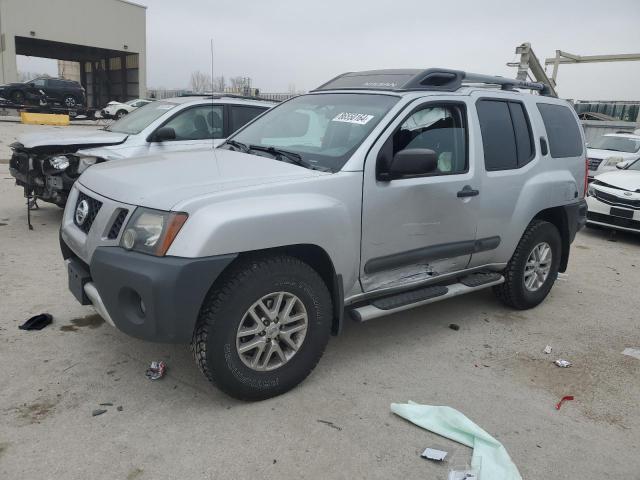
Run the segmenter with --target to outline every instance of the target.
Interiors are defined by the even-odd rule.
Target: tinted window
[[[491,100],[480,100],[477,105],[483,143],[485,166],[488,171],[502,170],[519,168],[533,159],[535,154],[532,135],[524,105],[515,101]]]
[[[508,102],[502,101],[482,100],[477,103],[477,109],[480,123],[484,152],[485,166],[488,171],[511,169],[517,168],[517,149]]]
[[[162,126],[173,128],[176,134],[175,141],[184,140],[189,140],[216,139],[223,138],[223,106],[204,105],[192,108],[188,108],[178,113],[165,124]]]
[[[546,130],[549,143],[551,156],[555,158],[570,157],[580,156],[583,151],[583,146],[581,134],[575,118],[571,110],[567,107],[561,105],[557,105],[538,103],[538,108],[541,114]]]
[[[234,132],[252,120],[257,116],[264,112],[265,108],[238,106],[230,105],[231,123],[231,132]]]
[[[436,174],[448,174],[465,172],[467,168],[466,141],[465,122],[463,113],[459,107],[454,105],[430,105],[413,113],[406,119],[395,133],[393,139],[393,156],[400,150],[414,148],[429,149],[435,151],[438,161]]]
[[[36,79],[31,82],[32,83],[37,87],[45,87],[45,79]]]
[[[533,158],[534,154],[533,140],[524,108],[524,105],[516,102],[508,102],[515,136],[518,161],[518,166],[521,166],[527,163]]]

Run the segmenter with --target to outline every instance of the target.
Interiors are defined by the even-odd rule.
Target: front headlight
[[[69,159],[65,156],[54,156],[56,157],[51,157],[49,160],[50,165],[55,169],[61,171],[65,170],[69,167],[70,163]]]
[[[77,172],[78,170],[78,174],[80,174],[86,170],[88,168],[93,165],[98,161],[97,157],[80,157]]]
[[[619,163],[623,161],[623,157],[609,157],[604,161],[604,166],[610,167],[614,167]]]
[[[592,183],[588,185],[587,191],[587,195],[590,196],[595,196],[595,189],[593,185],[593,183]]]
[[[120,245],[125,249],[158,256],[164,256],[188,217],[188,214],[181,212],[169,212],[139,207],[135,211],[129,220],[121,239]]]

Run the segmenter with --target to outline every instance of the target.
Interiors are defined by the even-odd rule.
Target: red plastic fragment
[[[574,396],[564,396],[556,405],[555,407],[558,411],[560,409],[562,404],[566,401],[570,401],[574,400]]]

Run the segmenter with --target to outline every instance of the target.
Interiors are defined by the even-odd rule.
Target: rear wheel
[[[505,282],[493,288],[496,295],[504,304],[517,309],[527,309],[535,307],[545,299],[552,287],[557,277],[561,254],[561,238],[557,228],[551,223],[541,220],[534,220],[529,224],[504,272]]]
[[[327,288],[320,276],[308,265],[293,257],[279,255],[277,256],[249,258],[241,260],[227,272],[216,287],[210,291],[204,303],[195,329],[192,346],[197,364],[208,379],[228,394],[239,399],[258,400],[269,398],[286,392],[304,380],[317,364],[329,339],[332,319],[332,302]]]
[[[70,108],[75,108],[78,104],[76,98],[71,95],[66,95],[63,100],[65,107]]]
[[[122,110],[118,110],[115,115],[115,119],[119,119],[126,115],[127,115],[128,112],[126,110],[120,109]]]

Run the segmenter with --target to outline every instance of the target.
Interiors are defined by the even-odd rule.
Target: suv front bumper
[[[124,250],[119,247],[97,247],[88,266],[74,255],[67,259],[69,274],[69,287],[81,304],[93,304],[99,314],[109,323],[131,336],[150,341],[168,343],[189,343],[204,299],[214,281],[235,258],[236,254],[199,258],[159,257]],[[63,255],[67,257],[71,251],[62,244]]]

